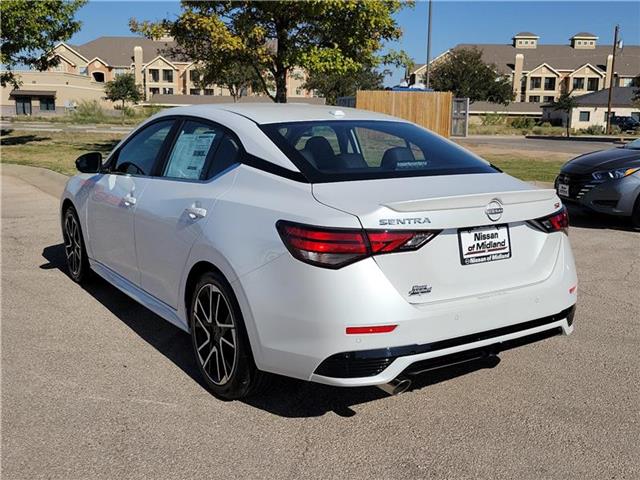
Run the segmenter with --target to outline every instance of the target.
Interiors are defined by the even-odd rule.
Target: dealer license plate
[[[458,234],[460,250],[460,257],[462,265],[467,265],[483,263],[511,258],[511,250],[509,228],[507,224],[471,228],[467,229],[459,229]]]
[[[569,185],[567,184],[562,183],[558,183],[558,193],[560,196],[569,197]]]

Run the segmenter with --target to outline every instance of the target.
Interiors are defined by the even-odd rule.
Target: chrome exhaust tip
[[[404,392],[410,388],[412,381],[405,377],[398,377],[387,383],[378,385],[376,386],[385,392],[390,395],[397,395]]]

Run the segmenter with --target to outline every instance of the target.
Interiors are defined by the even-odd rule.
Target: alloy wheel
[[[65,251],[68,267],[73,277],[77,277],[80,273],[82,265],[82,247],[80,229],[77,221],[75,217],[72,213],[68,213],[65,219],[65,235],[64,241]]]
[[[237,334],[235,322],[229,303],[218,287],[209,282],[201,287],[196,296],[193,308],[194,322],[194,334],[197,356],[202,368],[212,382],[216,385],[224,385],[229,381],[235,370],[237,361]]]

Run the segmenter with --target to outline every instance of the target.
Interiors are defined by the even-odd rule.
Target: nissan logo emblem
[[[485,209],[485,212],[488,218],[492,221],[499,221],[502,216],[503,210],[503,206],[496,198],[489,203]]]

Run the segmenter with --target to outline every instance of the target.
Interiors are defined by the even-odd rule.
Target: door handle
[[[195,220],[200,218],[204,218],[207,214],[207,210],[205,208],[193,206],[192,207],[186,208],[185,211],[192,220]]]
[[[136,198],[131,195],[132,194],[128,194],[123,197],[123,200],[125,207],[130,207],[136,204]]]

